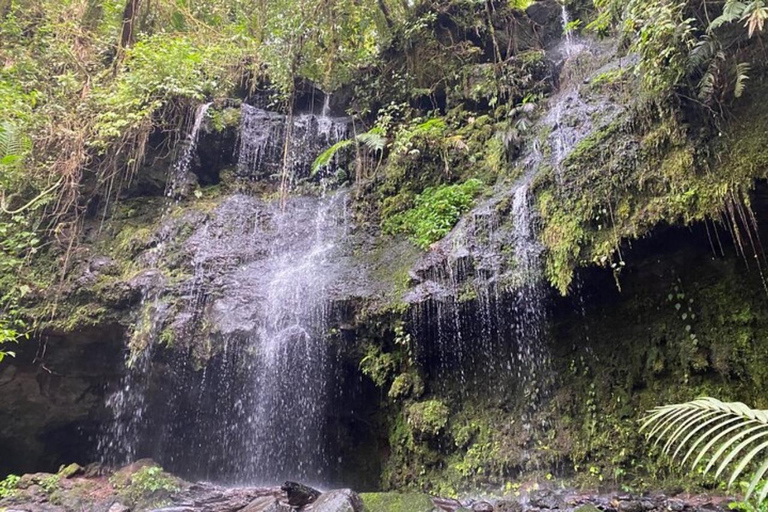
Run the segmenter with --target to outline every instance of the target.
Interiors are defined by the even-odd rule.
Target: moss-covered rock
[[[430,496],[418,493],[398,493],[390,492],[388,493],[363,493],[360,495],[368,512],[432,512],[435,508]]]

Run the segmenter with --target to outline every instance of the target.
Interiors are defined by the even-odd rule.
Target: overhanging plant
[[[649,440],[655,439],[653,446],[658,446],[663,442],[662,454],[678,461],[682,468],[689,464],[692,471],[702,466],[704,475],[715,469],[715,478],[725,477],[729,468],[731,473],[727,483],[729,489],[746,470],[756,468],[749,482],[745,500],[755,495],[758,504],[765,502],[768,494],[768,411],[753,409],[740,402],[726,403],[710,397],[704,397],[690,402],[656,407],[648,412],[642,420],[641,432],[645,432]]]

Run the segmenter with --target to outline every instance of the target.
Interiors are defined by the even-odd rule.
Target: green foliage
[[[481,181],[476,179],[470,179],[463,183],[458,184],[427,188],[415,198],[413,208],[394,215],[384,221],[383,227],[384,231],[391,234],[400,233],[407,233],[415,243],[425,250],[433,243],[443,238],[454,226],[462,214],[469,210],[473,204],[475,196],[482,190],[483,185]]]
[[[406,419],[409,426],[415,434],[420,435],[435,436],[441,433],[443,429],[447,426],[450,412],[447,406],[439,400],[434,399],[421,402],[416,402],[409,405],[406,409]]]
[[[533,0],[509,0],[510,8],[521,11],[525,11],[533,2]]]
[[[580,19],[576,19],[568,22],[563,29],[564,34],[569,34],[578,31],[582,24],[582,22]]]
[[[706,462],[703,472],[704,476],[718,464],[714,477],[719,479],[729,465],[733,470],[727,484],[729,488],[738,482],[738,478],[751,465],[757,468],[751,479],[746,492],[745,501],[754,495],[758,504],[764,502],[768,495],[768,447],[768,411],[752,409],[739,402],[725,403],[707,396],[687,403],[655,407],[643,420],[641,431],[647,430],[647,438],[656,439],[654,447],[665,441],[661,452],[672,459],[680,459],[683,466],[691,459],[691,469],[697,469]]]
[[[739,21],[744,23],[744,25],[748,30],[748,37],[751,38],[758,32],[762,32],[764,27],[765,22],[768,17],[768,6],[761,0],[750,2],[743,2],[739,0],[727,0],[724,7],[721,15],[714,19],[708,28],[710,32],[718,29],[723,25]]]
[[[345,139],[334,144],[320,154],[315,160],[312,165],[311,172],[313,176],[322,169],[330,165],[337,153],[343,149],[348,147],[355,143],[350,139]]]
[[[172,492],[178,489],[178,485],[175,479],[174,479],[164,472],[162,468],[158,466],[147,466],[137,471],[131,478],[131,485],[137,493],[146,494],[151,494],[160,491],[165,491]]]
[[[57,491],[60,487],[61,475],[57,474],[52,474],[42,478],[38,483],[45,493],[50,495]]]
[[[366,349],[366,354],[361,360],[359,366],[363,374],[371,378],[378,387],[383,387],[389,380],[396,366],[396,362],[393,355],[385,352],[378,346],[370,344]]]
[[[0,499],[11,497],[16,493],[17,487],[20,480],[19,476],[11,474],[7,476],[4,480],[0,481]]]
[[[180,482],[157,465],[148,465],[140,468],[133,473],[128,475],[117,473],[111,477],[110,482],[118,491],[118,495],[133,505],[140,504],[148,505],[157,503],[163,499],[169,494],[180,489]]]
[[[0,122],[0,171],[9,172],[5,169],[19,165],[23,160],[31,151],[31,140],[25,134],[21,132],[18,126],[8,121]]]
[[[635,0],[630,4],[626,30],[636,33],[632,49],[640,55],[638,69],[648,90],[657,94],[669,92],[684,81],[688,71],[688,56],[695,44],[694,31],[694,20],[685,16],[686,3],[671,3],[665,0]]]
[[[154,114],[168,105],[170,101],[189,100],[200,103],[204,98],[223,94],[233,87],[231,70],[237,65],[237,57],[243,52],[228,41],[224,41],[217,45],[197,42],[186,35],[160,34],[143,39],[127,51],[120,73],[114,82],[106,82],[93,93],[94,108],[97,113],[93,127],[94,137],[88,142],[99,149],[105,149],[127,131],[140,129],[146,122],[152,122]]]

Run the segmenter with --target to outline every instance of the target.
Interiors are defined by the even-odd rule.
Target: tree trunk
[[[123,15],[123,22],[119,48],[119,52],[130,46],[134,41],[134,28],[140,5],[140,0],[127,0],[126,6]]]
[[[378,0],[378,5],[385,19],[388,28],[392,31],[394,24],[391,15],[390,11],[384,0]]]

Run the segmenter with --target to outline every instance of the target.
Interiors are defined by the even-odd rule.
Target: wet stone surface
[[[569,490],[544,489],[512,497],[494,498],[484,497],[461,499],[444,498],[415,493],[377,493],[360,495],[349,489],[341,489],[321,491],[296,482],[287,482],[280,487],[228,487],[205,482],[189,483],[168,474],[148,460],[142,460],[107,476],[101,467],[87,467],[72,471],[66,468],[57,474],[37,473],[23,476],[10,496],[0,499],[0,509],[4,512],[65,512],[74,510],[100,512],[390,512],[393,508],[410,512],[532,512],[551,511],[574,512],[725,512],[732,499],[720,496],[678,494],[673,496],[661,494],[585,493]],[[147,468],[156,468],[156,472],[148,472]]]

